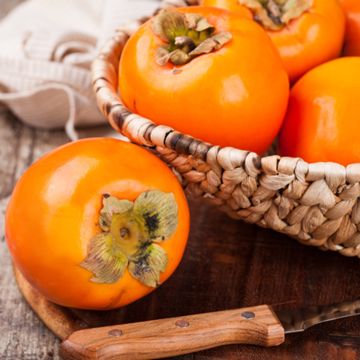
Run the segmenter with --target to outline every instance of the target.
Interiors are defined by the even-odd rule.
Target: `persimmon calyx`
[[[240,4],[247,7],[253,12],[255,20],[268,30],[280,30],[286,26],[290,21],[299,17],[313,6],[313,0],[238,0]]]
[[[178,222],[178,208],[173,194],[154,190],[150,190],[140,194],[135,201],[121,200],[115,197],[107,195],[103,195],[103,206],[100,212],[99,223],[102,232],[93,237],[89,243],[87,256],[79,265],[93,274],[91,281],[98,283],[116,283],[122,276],[127,268],[131,275],[142,283],[150,287],[157,287],[160,283],[160,273],[165,271],[168,261],[168,256],[164,249],[156,244],[166,240],[175,232]]]
[[[232,36],[230,32],[220,32],[216,33],[215,27],[211,25],[205,17],[192,13],[180,13],[175,11],[164,9],[152,19],[152,31],[165,42],[165,45],[158,47],[156,54],[156,62],[162,66],[170,62],[175,65],[184,65],[199,55],[206,54],[221,48],[231,40]]]

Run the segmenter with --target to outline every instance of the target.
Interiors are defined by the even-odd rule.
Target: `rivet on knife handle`
[[[250,344],[268,347],[278,345],[284,342],[284,329],[270,307],[266,305],[261,306],[209,313],[135,323],[82,330],[73,333],[61,344],[61,356],[65,359],[100,359],[104,360],[117,359],[154,359],[180,355],[229,344]]]

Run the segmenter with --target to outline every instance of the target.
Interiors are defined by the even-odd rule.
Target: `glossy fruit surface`
[[[136,300],[152,291],[158,284],[164,282],[174,271],[181,259],[186,244],[189,228],[189,215],[187,202],[182,189],[175,176],[162,161],[152,154],[136,145],[113,139],[101,139],[97,138],[73,142],[57,149],[40,159],[27,170],[17,183],[6,213],[6,237],[9,248],[16,265],[30,283],[42,294],[53,302],[69,307],[93,309],[108,309],[120,307]],[[171,219],[163,217],[165,213],[159,205],[170,201],[172,208]],[[152,196],[161,196],[157,204],[150,204]],[[141,239],[141,245],[137,240],[145,230],[150,230]],[[116,211],[121,206],[126,207],[126,212]],[[172,229],[161,232],[170,223]]]
[[[295,81],[309,70],[325,62],[333,59],[339,56],[342,48],[345,28],[345,19],[343,11],[337,0],[313,0],[311,7],[298,17],[293,19],[282,28],[277,30],[271,30],[264,27],[273,41],[280,54],[291,81]],[[251,11],[243,5],[241,5],[239,0],[201,0],[202,5],[221,7],[239,13],[244,16],[248,17],[252,17]],[[359,0],[354,0],[347,3],[359,3]],[[248,14],[244,13],[244,8],[248,9]],[[242,0],[245,2],[249,2],[249,0]],[[253,2],[257,0],[250,0]]]
[[[243,16],[249,19],[253,18],[251,11],[246,7],[240,4],[241,3],[237,0],[200,0],[199,2],[201,6],[214,7],[220,8],[228,10],[232,12],[236,12],[238,15]]]
[[[129,40],[124,48],[120,63],[119,74],[120,94],[125,105],[134,112],[150,119],[158,124],[167,125],[181,132],[216,145],[230,146],[262,153],[269,147],[279,130],[286,110],[289,90],[288,78],[276,50],[265,32],[254,22],[221,9],[202,7],[191,7],[175,10],[182,14],[191,14],[205,18],[214,28],[215,33],[231,33],[231,39],[219,49],[196,57],[181,66],[169,62],[161,66],[156,60],[156,55],[159,48],[164,46],[164,41],[154,33],[151,21],[143,25]]]
[[[344,54],[348,56],[360,56],[360,0],[340,0],[340,3],[345,11],[346,17],[346,30],[345,43]]]
[[[279,146],[281,155],[300,157],[309,162],[319,162],[326,161],[335,162],[345,165],[360,162],[360,142],[359,138],[360,128],[359,115],[360,93],[360,57],[341,58],[322,65],[310,71],[294,86],[291,92],[289,106],[284,126],[280,134]]]

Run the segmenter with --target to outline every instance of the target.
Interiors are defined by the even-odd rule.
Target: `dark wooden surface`
[[[276,233],[232,220],[214,208],[196,201],[191,201],[192,224],[190,240],[183,261],[171,279],[151,295],[123,309],[109,312],[78,312],[78,316],[96,326],[153,319],[264,304],[275,304],[276,308],[324,304],[356,298],[360,295],[360,261],[335,254],[322,252],[314,248],[302,246],[294,240]],[[351,318],[321,325],[302,334],[289,335],[283,347],[264,349],[251,346],[229,346],[181,357],[183,359],[302,359],[360,359],[360,318]],[[2,238],[0,247],[2,270],[0,274],[0,359],[58,359],[58,341],[41,323],[23,300],[15,285],[3,236],[3,224],[1,224]],[[30,129],[22,125],[12,116],[6,112],[0,114],[0,185],[1,207],[3,212],[15,180],[32,161],[43,153],[68,140],[62,131],[46,132]]]
[[[213,208],[196,201],[191,201],[192,224],[190,239],[183,261],[171,279],[151,295],[125,308],[110,312],[78,312],[78,316],[96,326],[153,319],[264,304],[275,304],[276,308],[324,304],[357,298],[360,294],[360,261],[302,246],[294,240],[273,232],[232,220]],[[59,342],[53,334],[46,329],[24,301],[18,291],[12,274],[11,263],[4,241],[3,214],[16,179],[40,155],[68,140],[62,131],[51,132],[35,130],[24,126],[6,111],[0,109],[0,264],[0,359],[24,359],[28,360],[47,359],[59,359],[58,352]],[[264,349],[251,346],[229,346],[180,357],[185,360],[244,359],[248,360],[303,359],[360,359],[360,317],[341,320],[321,325],[302,334],[289,335],[284,345],[278,348]],[[0,0],[0,16],[12,5],[19,1]]]

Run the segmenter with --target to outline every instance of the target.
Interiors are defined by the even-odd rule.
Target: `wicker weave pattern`
[[[257,154],[228,147],[222,148],[208,144],[163,125],[156,125],[151,121],[128,111],[122,104],[117,93],[118,73],[118,65],[122,50],[132,29],[138,28],[139,22],[126,29],[119,29],[103,48],[100,54],[93,64],[93,82],[99,108],[109,120],[112,126],[134,142],[145,146],[154,147],[163,159],[172,167],[184,186],[186,192],[192,196],[206,198],[234,218],[239,219],[281,232],[295,238],[304,244],[320,247],[321,249],[336,251],[346,256],[360,256],[360,164],[354,164],[346,167],[333,163],[319,163],[309,164],[300,159],[276,156],[259,157]],[[162,6],[185,6],[184,0],[166,0]]]

